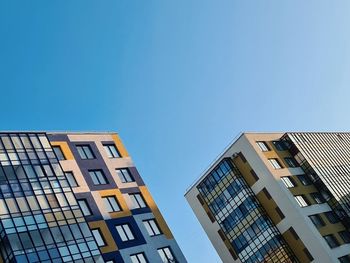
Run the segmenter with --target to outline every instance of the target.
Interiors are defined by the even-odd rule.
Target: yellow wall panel
[[[122,142],[120,138],[117,134],[113,134],[112,137],[121,156],[122,157],[127,157],[129,156],[127,151]]]
[[[150,209],[151,209],[155,217],[157,222],[163,233],[168,239],[173,239],[173,236],[163,217],[160,212],[153,199],[148,190],[145,186],[140,186],[139,188],[141,193]]]
[[[108,189],[110,190],[105,190],[99,191],[101,198],[107,196],[115,196],[122,210],[123,211],[109,213],[111,217],[112,218],[116,218],[128,216],[132,216],[130,215],[132,214],[128,207],[126,202],[119,189]]]
[[[64,155],[67,160],[73,160],[74,158],[72,153],[69,147],[67,142],[60,142],[56,141],[58,142],[51,142],[49,143],[53,146],[59,146],[61,149]]]
[[[100,247],[100,249],[102,253],[106,253],[113,252],[118,250],[118,248],[104,220],[102,220],[98,221],[88,222],[90,229],[99,229],[104,240],[106,244],[106,246]]]

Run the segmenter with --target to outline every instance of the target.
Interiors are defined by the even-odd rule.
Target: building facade
[[[56,133],[34,132],[30,133],[13,132],[0,134],[0,262],[70,262],[147,263],[177,262],[181,263],[186,261],[172,234],[122,143],[118,135],[114,133]]]
[[[350,263],[350,195],[350,133],[244,133],[234,141],[200,178],[190,187],[185,196],[223,262],[248,263],[258,262],[345,263]]]

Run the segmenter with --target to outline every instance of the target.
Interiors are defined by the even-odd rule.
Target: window
[[[89,174],[92,180],[94,185],[96,185],[107,184],[107,180],[104,175],[102,171],[103,170],[91,170],[90,169]]]
[[[57,159],[61,161],[62,160],[66,160],[66,159],[62,151],[60,146],[54,146],[52,147],[55,154],[57,158]]]
[[[73,187],[77,187],[78,185],[74,176],[72,172],[65,172],[65,175],[67,179],[70,186]]]
[[[325,223],[320,216],[321,215],[316,214],[314,215],[310,215],[309,217],[313,223],[317,228],[319,228],[325,225]]]
[[[95,157],[92,152],[92,151],[89,145],[81,145],[77,146],[77,149],[82,160],[83,159],[94,159]]]
[[[172,252],[169,247],[166,247],[158,249],[158,252],[161,258],[163,263],[175,263],[176,261],[174,256]]]
[[[287,177],[281,177],[281,179],[284,184],[287,188],[291,188],[296,186],[293,180],[291,179],[293,178]]]
[[[84,216],[88,216],[92,215],[91,211],[86,200],[84,199],[80,199],[82,200],[77,200],[78,203],[82,211]]]
[[[339,232],[340,237],[341,237],[345,244],[346,243],[350,243],[350,233],[347,231],[341,231],[343,232]]]
[[[270,150],[266,143],[267,142],[259,141],[258,140],[257,144],[261,150],[261,151],[265,152]]]
[[[287,150],[287,145],[282,141],[273,141],[273,143],[275,147],[278,151],[282,151]]]
[[[278,215],[279,215],[280,219],[284,219],[285,217],[283,213],[278,206],[277,208],[276,206],[275,210]]]
[[[153,219],[149,219],[151,220],[147,220],[143,221],[145,227],[147,231],[150,236],[160,235],[161,233],[157,224],[155,220]]]
[[[293,168],[300,166],[298,164],[294,159],[294,158],[289,157],[285,157],[284,159],[288,166],[288,167]]]
[[[108,158],[117,158],[121,157],[115,145],[113,144],[108,144],[103,146],[107,154]]]
[[[272,159],[268,159],[271,164],[272,165],[274,169],[281,169],[282,167],[277,159],[273,158]]]
[[[328,212],[325,213],[325,214],[327,218],[330,223],[334,224],[339,222],[339,218],[338,217],[334,212],[330,211]]]
[[[325,202],[325,201],[321,194],[317,192],[313,193],[310,194],[313,199],[314,199],[317,204],[321,204]]]
[[[255,172],[254,170],[250,170],[250,172],[255,181],[258,181],[259,179],[259,178]]]
[[[332,235],[328,235],[324,236],[324,238],[327,243],[330,247],[331,248],[338,247],[339,245],[339,244],[335,237],[331,234]]]
[[[142,194],[137,193],[135,194],[129,194],[130,197],[133,203],[133,207],[134,209],[137,208],[142,208],[147,207],[147,206],[142,196],[140,195]]]
[[[116,229],[120,237],[123,242],[128,241],[136,239],[135,238],[128,224],[122,224],[124,225],[120,225],[116,226]]]
[[[99,229],[92,229],[92,233],[97,243],[97,245],[101,247],[106,245],[106,244],[103,238]]]
[[[116,172],[120,179],[122,183],[133,182],[134,182],[134,178],[131,175],[128,169],[126,168],[122,168],[124,169],[116,169]]]
[[[139,254],[135,254],[130,256],[132,263],[146,263],[148,262],[146,258],[144,253],[137,253]]]
[[[299,236],[298,235],[295,231],[293,227],[290,227],[289,230],[290,234],[291,233],[295,240],[299,240]]]
[[[294,195],[295,199],[299,205],[301,207],[305,207],[309,205],[308,201],[307,200],[304,196],[300,195],[296,196],[295,197]]]
[[[107,209],[107,212],[114,212],[121,211],[121,209],[119,205],[115,196],[107,196],[109,197],[104,197],[102,198]]]
[[[320,191],[320,192],[323,197],[326,201],[329,201],[331,199],[331,195],[330,192],[323,190]]]
[[[307,175],[303,174],[304,175],[299,175],[297,176],[301,183],[305,186],[310,185],[311,183],[311,182]]]
[[[271,195],[270,194],[267,190],[266,188],[263,188],[262,192],[263,192],[267,199],[270,199],[268,200],[272,199]]]
[[[339,258],[338,259],[340,263],[350,263],[350,255],[347,255]]]
[[[310,261],[310,262],[314,260],[314,259],[310,253],[307,248],[303,248],[305,249],[303,250],[305,254]]]

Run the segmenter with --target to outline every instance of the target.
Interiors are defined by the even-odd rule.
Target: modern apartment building
[[[61,133],[29,132],[2,132],[0,139],[0,262],[87,262],[142,263],[187,262],[172,235],[172,234],[117,134],[113,133]]]
[[[289,133],[242,133],[224,152],[186,193],[185,196],[223,262],[248,263],[258,262],[341,263],[350,263],[350,257],[350,133],[327,133],[307,132],[303,133],[291,132]]]

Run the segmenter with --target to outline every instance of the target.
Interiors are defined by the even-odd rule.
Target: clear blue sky
[[[118,131],[151,191],[189,262],[208,263],[221,262],[183,197],[185,190],[240,131],[329,130],[350,130],[349,114],[350,82],[350,2],[313,0],[273,1],[249,0],[245,1],[181,0],[105,0],[101,1],[79,0],[58,0],[9,1],[1,0],[0,5],[0,69],[1,109],[0,130],[99,130]]]

